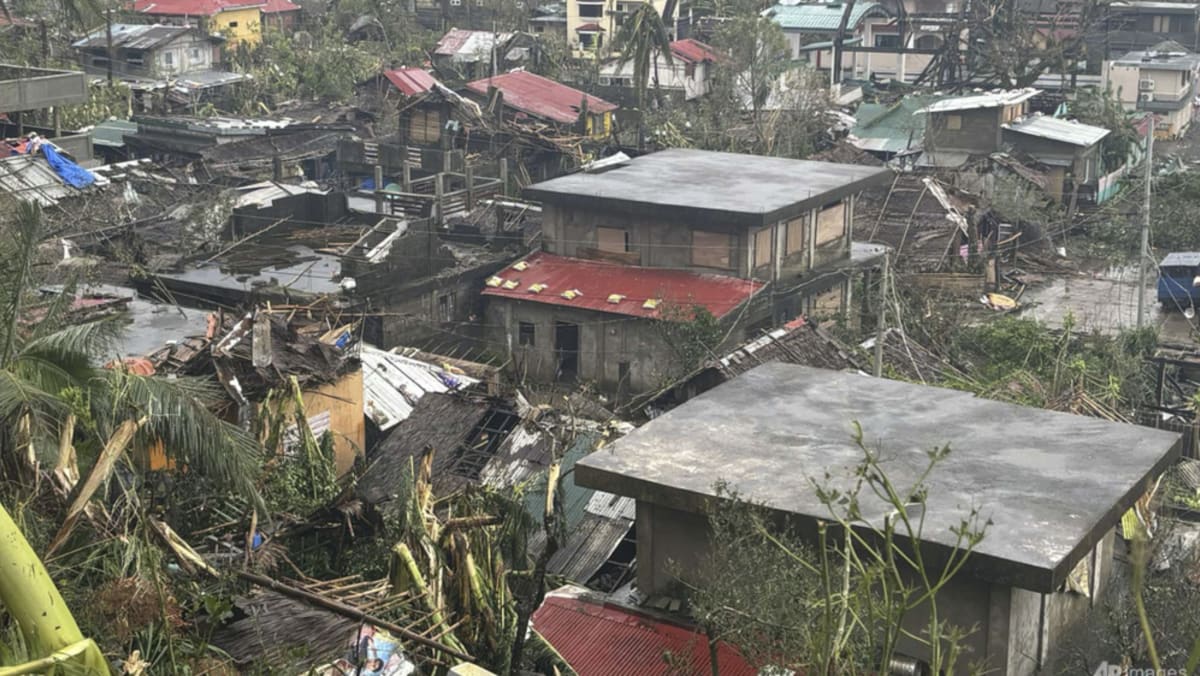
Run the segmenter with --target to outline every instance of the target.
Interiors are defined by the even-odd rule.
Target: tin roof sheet
[[[586,98],[588,110],[595,113],[611,111],[618,107],[614,104],[571,87],[527,71],[517,70],[468,83],[466,88],[485,96],[493,85],[503,94],[504,105],[528,114],[565,124],[573,123],[579,119],[582,103]]]
[[[455,62],[472,62],[491,59],[490,51],[496,46],[506,44],[512,37],[512,33],[494,33],[490,31],[458,29],[450,29],[438,42],[434,50],[434,55],[452,57]]]
[[[832,32],[837,30],[845,10],[845,5],[840,3],[787,5],[777,4],[764,11],[764,16],[771,18],[784,30],[791,30],[815,32]],[[868,13],[879,14],[886,14],[886,11],[880,3],[869,2],[853,5],[847,25],[853,31]]]
[[[718,55],[713,47],[694,39],[688,38],[671,42],[670,46],[673,57],[688,63],[713,62],[718,61]]]
[[[1021,103],[1041,93],[1039,89],[1031,88],[991,92],[959,97],[947,98],[929,105],[917,111],[916,114],[966,110],[988,108]]]
[[[186,26],[125,24],[113,24],[112,29],[113,47],[131,50],[150,50],[195,30]],[[107,48],[107,30],[102,28],[71,44],[76,49],[99,48]]]
[[[715,274],[699,273],[682,270],[640,267],[565,257],[543,252],[536,252],[522,261],[528,267],[522,271],[511,265],[496,274],[501,280],[518,282],[514,288],[485,287],[483,295],[645,318],[660,318],[663,306],[702,306],[719,319],[752,297],[764,286],[763,282]],[[660,301],[653,310],[644,306],[650,300]],[[530,288],[534,284],[546,286],[540,292],[534,293]],[[562,294],[568,291],[578,292],[572,299],[565,298]],[[608,302],[614,294],[622,298],[617,302]]]
[[[460,374],[454,374],[439,366],[363,344],[360,355],[363,372],[364,396],[364,414],[382,430],[389,430],[409,417],[418,401],[429,392],[447,392],[468,387],[479,381]]]
[[[260,7],[266,4],[264,0],[134,0],[132,7],[133,11],[145,14],[161,16],[213,16],[224,11]]]
[[[533,627],[548,641],[579,676],[624,676],[630,674],[642,676],[666,676],[679,673],[704,674],[712,672],[707,636],[701,629],[658,619],[636,611],[594,599],[584,590],[576,588],[561,588],[548,594],[543,604],[532,616]],[[724,676],[754,676],[758,672],[731,645],[720,643],[717,650],[717,671]],[[664,658],[668,653],[673,659],[669,662]]]
[[[414,96],[429,92],[437,86],[438,82],[429,72],[420,68],[406,67],[384,71],[384,77],[401,92],[407,96]]]
[[[1096,144],[1110,133],[1108,129],[1079,122],[1044,116],[1034,115],[1004,125],[1005,129],[1022,134],[1056,141],[1082,147],[1089,147]]]
[[[1173,252],[1168,254],[1160,263],[1160,267],[1183,266],[1191,267],[1200,266],[1200,252]]]

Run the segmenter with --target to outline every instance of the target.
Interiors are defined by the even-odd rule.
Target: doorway
[[[571,323],[555,321],[555,350],[557,361],[557,368],[556,379],[561,380],[573,380],[578,376],[579,358],[579,325]]]

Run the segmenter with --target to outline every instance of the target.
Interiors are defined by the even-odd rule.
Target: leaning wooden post
[[[376,213],[385,213],[384,204],[384,199],[382,193],[384,188],[383,181],[383,170],[381,165],[374,165],[374,183],[375,193]]]
[[[435,176],[434,184],[435,194],[433,220],[435,225],[439,227],[443,224],[443,215],[444,185],[443,181],[446,174],[440,173]]]
[[[403,162],[402,169],[402,188],[405,193],[412,193],[411,166],[407,159]]]
[[[505,198],[509,196],[508,171],[508,163],[507,158],[499,158],[499,175],[502,186],[502,194]]]
[[[470,212],[474,207],[475,193],[474,184],[473,167],[467,163],[464,168],[467,195],[466,198],[466,211]]]

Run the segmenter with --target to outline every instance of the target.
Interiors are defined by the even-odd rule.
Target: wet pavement
[[[1068,315],[1073,318],[1075,330],[1113,334],[1136,325],[1137,315],[1137,269],[1131,266],[1111,269],[1102,272],[1084,273],[1051,278],[1035,287],[1027,289],[1021,298],[1021,316],[1037,319],[1052,327],[1062,328]],[[1154,272],[1149,272],[1145,298],[1147,319],[1160,327],[1160,339],[1165,342],[1176,343],[1192,342],[1200,333],[1200,315],[1190,320],[1176,308],[1166,312],[1156,300]]]

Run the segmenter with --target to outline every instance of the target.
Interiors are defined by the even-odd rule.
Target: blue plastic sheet
[[[95,183],[95,177],[92,173],[58,153],[52,146],[43,144],[41,148],[42,153],[53,170],[69,185],[80,190]]]

